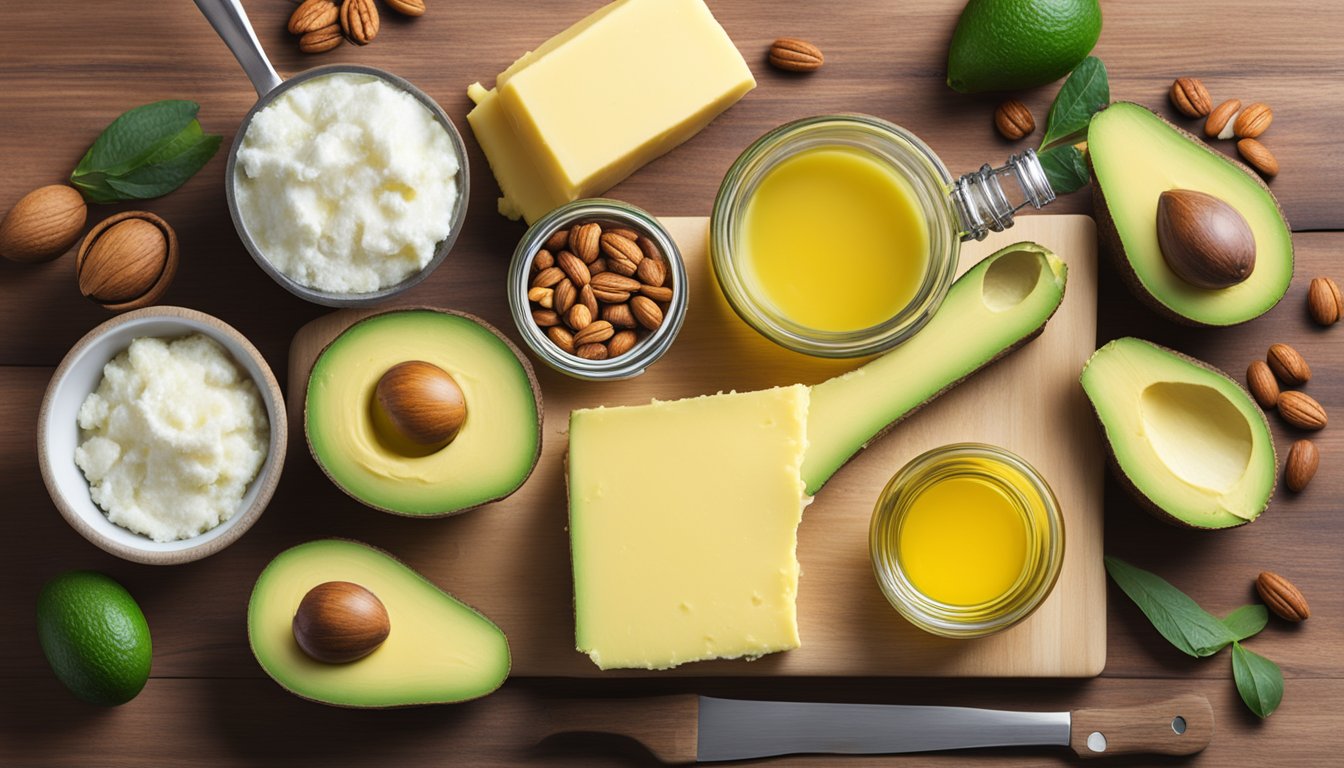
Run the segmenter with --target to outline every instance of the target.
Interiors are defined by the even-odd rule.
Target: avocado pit
[[[1234,208],[1222,200],[1206,193],[1184,189],[1174,189],[1161,193],[1157,208],[1157,226],[1159,246],[1166,263],[1178,277],[1194,286],[1207,289],[1222,289],[1244,282],[1254,270],[1256,255],[1254,234],[1244,217]]]
[[[323,582],[309,590],[299,604],[292,622],[292,632],[300,648],[314,660],[331,664],[344,664],[363,658],[378,648],[390,634],[390,620],[385,606],[372,592],[360,585],[342,581]]]
[[[397,364],[384,373],[376,385],[373,407],[376,428],[387,443],[406,455],[425,455],[441,449],[453,441],[465,423],[468,412],[463,391],[452,376],[440,367],[424,361],[414,360]]]

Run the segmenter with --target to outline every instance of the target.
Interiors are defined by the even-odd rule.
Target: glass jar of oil
[[[981,637],[1004,629],[1028,617],[1051,592],[1059,574],[1064,552],[1064,525],[1057,501],[1043,477],[1023,459],[1001,448],[982,444],[963,443],[939,447],[917,457],[896,473],[878,497],[870,528],[870,551],[876,579],[887,600],[912,623],[933,634],[957,638]]]

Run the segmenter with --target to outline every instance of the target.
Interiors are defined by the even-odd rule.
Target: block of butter
[[[515,219],[521,215],[530,223],[558,205],[577,198],[599,195],[645,164],[687,140],[755,86],[754,78],[738,50],[702,0],[615,0],[528,53],[499,75],[490,91],[475,82],[467,92],[476,105],[467,118],[501,188],[500,212]]]
[[[625,668],[663,669],[696,660],[758,656],[799,646],[795,603],[799,572],[796,554],[797,529],[807,502],[800,472],[805,447],[809,389],[797,385],[756,392],[723,394],[640,406],[577,410],[571,413],[568,464],[571,548],[575,589],[576,645],[602,669]]]

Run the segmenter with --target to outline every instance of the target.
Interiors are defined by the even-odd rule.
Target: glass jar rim
[[[870,527],[870,554],[875,576],[881,591],[893,607],[911,623],[933,634],[954,638],[982,637],[1010,627],[1029,617],[1045,600],[1053,590],[1063,563],[1065,536],[1063,516],[1054,493],[1039,471],[1015,453],[999,447],[981,443],[966,442],[940,446],[915,457],[894,474],[882,491],[875,506]],[[1029,558],[1032,548],[1037,551],[1036,564],[1029,563],[1015,584],[995,599],[978,606],[951,606],[937,601],[918,590],[904,573],[897,557],[890,558],[894,564],[886,562],[879,550],[881,539],[898,526],[906,510],[898,497],[912,487],[922,491],[921,483],[949,462],[966,459],[985,459],[1007,465],[1023,479],[1038,498],[1045,525],[1030,525]],[[938,476],[939,480],[976,473],[962,471]]]
[[[657,218],[637,206],[607,198],[583,198],[557,207],[532,224],[516,246],[508,271],[507,290],[510,310],[518,330],[528,348],[543,362],[552,368],[575,378],[595,381],[627,379],[641,374],[668,350],[683,325],[688,304],[688,281],[683,258],[678,246]],[[564,351],[549,339],[542,328],[533,321],[528,298],[530,264],[536,253],[555,231],[566,227],[580,220],[610,220],[632,228],[651,239],[661,252],[668,269],[666,278],[674,293],[661,325],[623,355],[601,360],[590,360]]]
[[[862,357],[886,351],[911,337],[933,316],[954,280],[959,262],[960,244],[949,194],[953,179],[936,154],[914,134],[886,120],[865,114],[850,113],[809,116],[774,128],[755,140],[736,160],[725,175],[715,199],[710,223],[710,253],[715,276],[728,304],[741,319],[767,338],[789,349],[814,356],[840,358]],[[829,331],[810,328],[791,321],[752,295],[736,252],[742,220],[755,184],[782,161],[806,150],[829,145],[851,146],[867,152],[888,166],[909,183],[930,228],[929,263],[922,283],[906,308],[881,324],[852,331]],[[878,146],[862,146],[861,139],[873,140]]]

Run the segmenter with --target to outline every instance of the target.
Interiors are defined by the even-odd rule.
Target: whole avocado
[[[140,608],[127,590],[109,576],[89,571],[71,571],[55,577],[44,586],[37,600],[37,622],[40,645],[56,677],[79,698],[94,704],[109,706],[122,704],[132,699],[143,689],[150,672],[152,649],[148,625]]]
[[[964,93],[1026,89],[1053,82],[1067,74],[1092,51],[1101,33],[1102,19],[1098,0],[970,0],[963,10],[954,32],[949,50],[947,83],[954,90]]]

